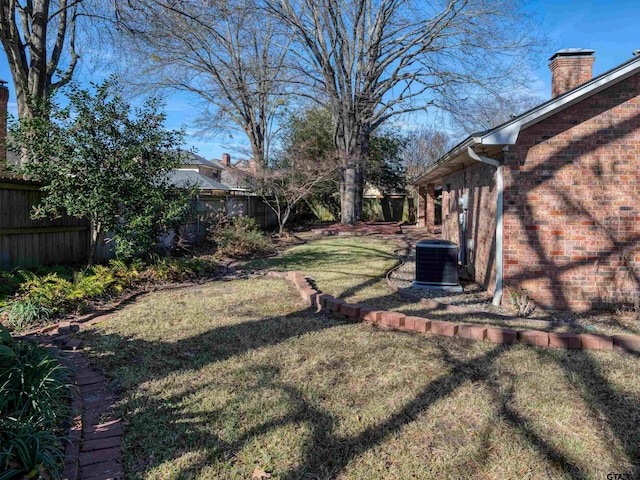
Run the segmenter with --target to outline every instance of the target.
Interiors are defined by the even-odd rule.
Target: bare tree
[[[464,134],[469,135],[476,132],[493,128],[509,120],[542,103],[543,99],[537,96],[525,93],[500,92],[494,95],[484,93],[472,95],[464,99],[456,99],[455,105],[450,105],[448,109],[454,126]]]
[[[285,103],[283,78],[285,74],[284,60],[289,51],[287,39],[276,32],[271,21],[255,9],[254,2],[243,0],[226,5],[222,2],[174,2],[159,0],[139,0],[119,9],[120,25],[125,27],[123,39],[126,47],[136,55],[135,71],[130,76],[133,82],[157,89],[169,88],[194,94],[205,103],[207,115],[213,106],[213,114],[207,118],[206,127],[218,127],[226,122],[225,129],[229,129],[229,122],[241,129],[248,136],[254,160],[260,165],[266,162],[276,118]]]
[[[409,181],[414,178],[425,172],[428,167],[434,163],[443,155],[447,152],[452,145],[451,137],[446,133],[431,127],[423,127],[419,130],[409,135],[405,142],[402,155],[406,167],[407,179]]]
[[[79,56],[76,49],[76,30],[79,11],[83,0],[0,0],[0,39],[8,61],[15,88],[19,118],[30,118],[43,113],[36,111],[38,103],[47,100],[52,91],[70,81],[74,72]]]
[[[258,167],[254,170],[233,169],[235,173],[251,191],[257,193],[275,214],[277,218],[279,227],[279,234],[284,233],[284,228],[295,206],[312,195],[321,185],[330,181],[335,174],[335,159],[328,155],[320,158],[306,156],[298,153],[292,156],[285,153],[279,160],[272,160],[272,165],[268,167]]]
[[[298,43],[298,67],[306,77],[309,86],[323,92],[315,98],[329,106],[335,125],[335,143],[342,159],[341,198],[342,223],[352,223],[358,220],[362,207],[363,173],[369,154],[371,134],[392,116],[425,109],[430,106],[445,106],[443,99],[455,98],[469,86],[497,91],[516,80],[531,45],[529,22],[520,12],[517,0],[274,0],[265,3],[265,9],[293,32]]]

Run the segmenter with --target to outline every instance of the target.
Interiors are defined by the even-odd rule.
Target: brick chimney
[[[231,158],[230,154],[226,153],[223,153],[222,156],[222,163],[224,167],[230,167],[231,165]]]
[[[550,59],[550,67],[552,74],[552,99],[592,79],[592,67],[595,60],[594,54],[594,50],[574,48],[559,50]]]
[[[7,140],[7,125],[8,107],[9,91],[5,81],[0,79],[0,171],[2,171],[6,165],[7,151],[6,138]]]

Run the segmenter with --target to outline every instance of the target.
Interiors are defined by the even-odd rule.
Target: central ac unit
[[[456,244],[445,240],[438,240],[434,239],[421,241],[416,244],[415,260],[416,268],[415,280],[413,283],[413,288],[437,288],[458,291],[463,291],[459,284],[458,271],[458,248]]]

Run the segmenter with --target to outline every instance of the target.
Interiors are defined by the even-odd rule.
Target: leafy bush
[[[69,417],[68,401],[70,388],[69,371],[65,368],[43,348],[31,343],[20,343],[13,341],[7,331],[0,324],[0,468],[2,480],[9,480],[35,477],[39,475],[43,478],[58,478],[62,467],[64,450],[61,421]]]
[[[32,218],[56,217],[60,212],[87,218],[93,226],[90,242],[89,264],[100,259],[105,232],[112,232],[117,258],[145,257],[156,248],[158,237],[184,224],[193,214],[192,203],[196,190],[188,185],[175,188],[169,174],[184,161],[179,148],[183,144],[184,131],[165,129],[166,116],[162,111],[162,100],[151,97],[135,108],[120,95],[121,87],[114,76],[105,81],[88,89],[82,89],[76,84],[67,85],[65,105],[60,105],[52,98],[41,107],[47,119],[23,117],[11,126],[9,148],[25,159],[17,172],[43,183],[41,202],[33,207]]]
[[[28,271],[19,271],[19,275],[24,279],[20,286],[19,293],[23,299],[39,305],[48,309],[54,314],[60,313],[68,307],[73,296],[74,285],[72,281],[60,277],[55,273],[49,273],[43,276],[39,276],[32,272]]]
[[[143,277],[142,272],[146,267],[146,266],[141,259],[135,259],[129,264],[122,260],[111,260],[109,263],[109,269],[116,280],[115,284],[119,287],[126,288],[130,288],[142,281]]]
[[[216,245],[218,253],[225,256],[239,258],[254,257],[271,253],[273,249],[270,241],[263,235],[254,219],[244,216],[239,216],[224,224],[215,226],[210,229],[210,238]]]
[[[196,258],[191,259],[187,258],[171,258],[167,257],[158,260],[147,268],[146,277],[150,282],[177,281],[201,277],[210,276],[218,271],[218,263]]]
[[[118,279],[109,267],[100,265],[95,265],[74,275],[74,288],[70,298],[84,299],[87,298],[95,298],[100,297],[112,292],[119,293],[123,288],[122,284],[118,283]]]
[[[0,271],[0,298],[11,295],[18,289],[20,282],[14,274],[1,270]]]

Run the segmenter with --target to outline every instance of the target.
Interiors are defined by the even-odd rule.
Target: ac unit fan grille
[[[442,240],[427,240],[416,243],[416,282],[435,285],[452,286],[459,284],[458,277],[458,249],[456,244]]]

